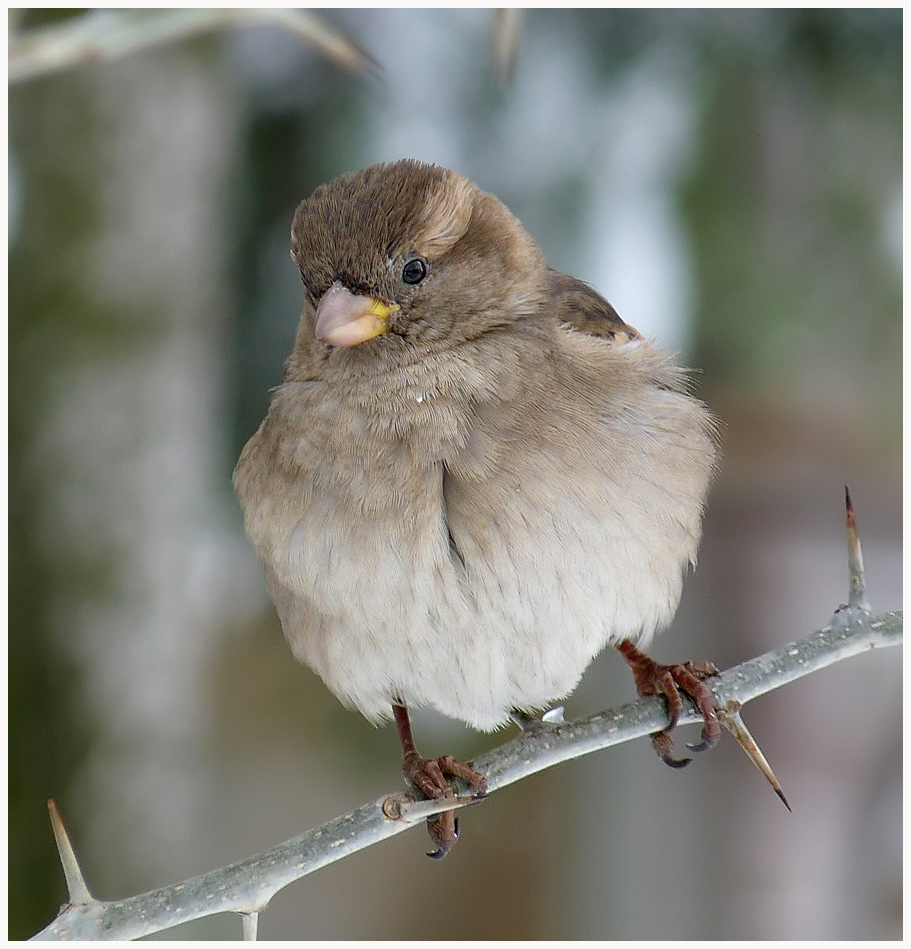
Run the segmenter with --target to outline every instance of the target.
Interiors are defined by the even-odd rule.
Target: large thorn
[[[742,704],[733,699],[724,708],[716,708],[717,715],[723,726],[732,734],[751,760],[768,781],[786,807],[791,811],[791,807],[784,793],[767,760],[747,728],[740,715]]]

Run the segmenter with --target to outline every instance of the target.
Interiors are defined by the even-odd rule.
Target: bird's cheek
[[[354,294],[338,283],[334,283],[318,302],[315,323],[315,336],[331,346],[342,347],[356,346],[387,332],[390,316],[399,309],[398,305],[388,303],[371,296]]]

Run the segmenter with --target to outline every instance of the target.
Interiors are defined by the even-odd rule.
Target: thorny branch
[[[342,69],[355,73],[379,75],[381,71],[377,63],[352,40],[311,13],[287,9],[188,9],[145,11],[100,9],[51,25],[23,31],[11,30],[9,47],[8,79],[11,84],[38,78],[88,63],[109,62],[143,50],[177,42],[206,33],[235,26],[272,24],[278,26],[320,52]]]
[[[382,78],[383,71],[379,64],[351,38],[311,12],[293,9],[256,7],[154,10],[130,10],[96,9],[51,25],[23,30],[18,28],[22,17],[21,11],[11,10],[8,58],[8,81],[11,85],[40,78],[91,63],[111,62],[145,50],[176,43],[198,36],[235,27],[274,25],[319,52],[339,68],[358,75]],[[508,81],[513,73],[518,53],[521,11],[514,9],[496,10],[491,35],[491,55],[494,67],[502,80]]]
[[[56,919],[33,939],[128,939],[149,935],[192,920],[222,912],[241,913],[245,938],[255,939],[258,914],[279,890],[309,873],[409,828],[442,810],[474,802],[470,796],[443,801],[416,801],[408,792],[395,792],[248,859],[178,883],[123,900],[97,901],[88,891],[57,809],[51,801],[51,816],[70,895]],[[862,557],[850,495],[846,493],[850,601],[837,609],[829,624],[802,639],[745,662],[708,680],[721,720],[742,744],[752,741],[738,713],[745,703],[813,672],[871,649],[898,645],[902,642],[903,618],[901,611],[873,615],[866,600]],[[472,765],[486,775],[490,793],[555,764],[652,733],[666,725],[666,711],[662,699],[642,699],[575,721],[524,720],[522,733],[473,761]],[[701,720],[694,706],[687,703],[680,723]]]

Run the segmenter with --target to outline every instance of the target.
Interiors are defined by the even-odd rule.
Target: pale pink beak
[[[336,280],[321,298],[316,309],[315,334],[318,339],[335,347],[351,347],[372,339],[388,331],[389,316],[400,308],[395,304],[388,304],[372,296],[353,294]]]

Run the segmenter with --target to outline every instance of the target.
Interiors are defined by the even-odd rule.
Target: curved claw
[[[447,817],[452,818],[452,812],[445,812],[427,820],[428,830],[429,835],[438,848],[436,851],[427,852],[426,856],[434,860],[443,859],[451,850],[459,836],[459,818],[453,818],[451,828],[446,826],[449,822],[442,819]]]
[[[709,750],[716,745],[720,738],[720,730],[717,726],[717,711],[712,707],[712,711],[716,718],[714,729],[707,720],[702,730],[701,739],[698,743],[688,743],[687,748],[695,753],[700,753]]]
[[[681,769],[687,766],[691,763],[692,759],[688,757],[680,758],[662,756],[662,760],[670,767],[677,769]]]
[[[702,740],[697,743],[687,743],[686,746],[689,750],[695,753],[700,753],[712,748],[717,741],[711,741],[703,737]]]
[[[654,748],[658,755],[668,766],[679,769],[688,765],[692,759],[688,757],[680,758],[673,756],[672,751],[674,744],[673,739],[667,730],[655,733],[650,736]]]

